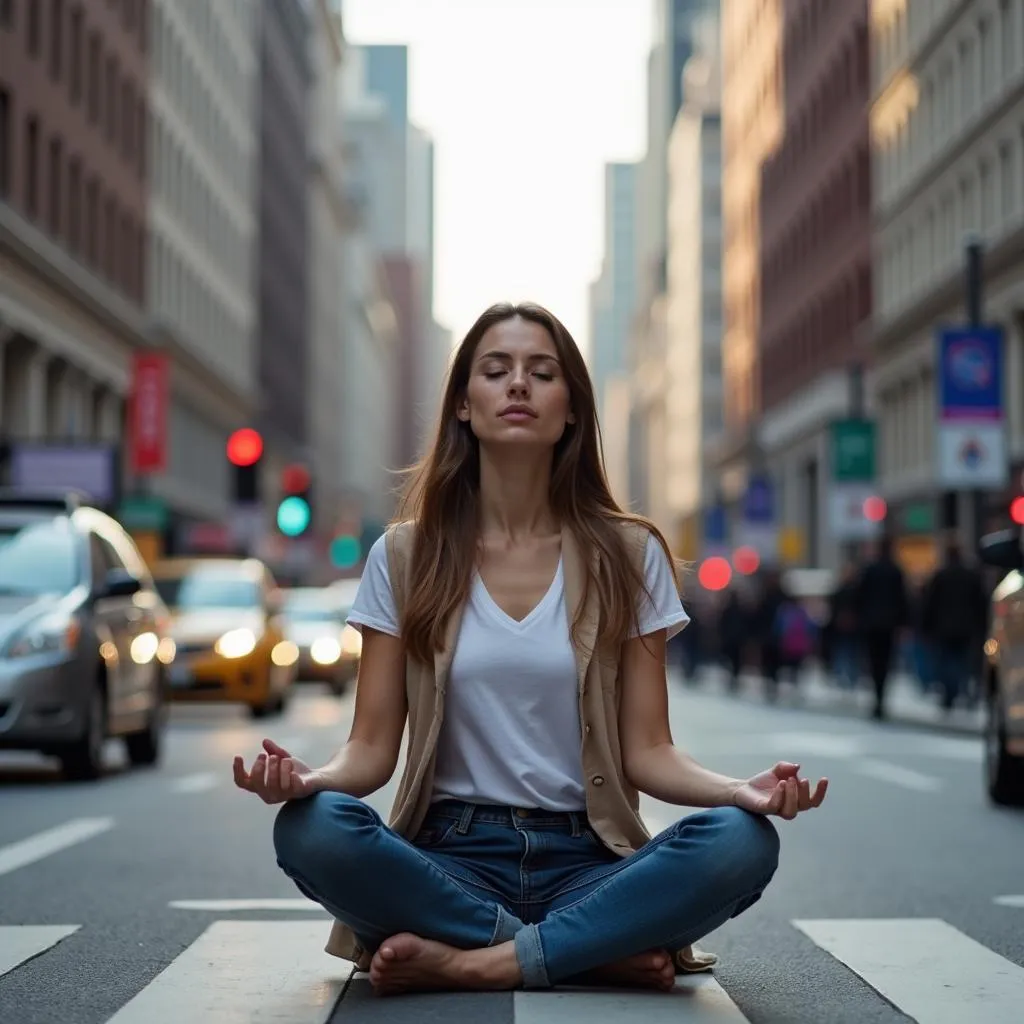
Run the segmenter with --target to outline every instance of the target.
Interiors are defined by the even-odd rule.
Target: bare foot
[[[513,943],[509,942],[493,947],[466,951],[408,933],[401,933],[385,941],[373,956],[369,970],[371,984],[377,993],[383,995],[430,990],[498,990],[515,988],[521,980]]]
[[[634,988],[653,988],[668,991],[675,986],[675,968],[669,955],[662,949],[634,955],[601,967],[587,973],[585,979],[587,983]]]

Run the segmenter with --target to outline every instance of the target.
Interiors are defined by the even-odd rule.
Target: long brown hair
[[[536,304],[501,304],[490,307],[476,320],[457,349],[446,382],[434,443],[425,458],[411,470],[412,478],[400,506],[398,521],[414,521],[416,525],[405,603],[401,615],[401,632],[408,655],[426,664],[444,644],[446,626],[455,610],[466,600],[476,562],[479,533],[479,444],[468,423],[458,420],[457,409],[467,390],[473,358],[480,340],[493,325],[518,317],[543,327],[552,337],[567,381],[575,423],[567,426],[554,451],[549,501],[559,522],[570,527],[588,565],[582,608],[591,587],[597,587],[602,613],[602,643],[621,644],[638,621],[637,599],[645,590],[645,580],[630,560],[619,524],[626,522],[642,523],[658,540],[675,568],[667,541],[652,522],[622,510],[612,496],[604,470],[602,445],[592,382],[579,349],[567,329],[553,314]],[[594,552],[600,555],[596,572],[591,567]],[[571,626],[576,638],[578,619]]]

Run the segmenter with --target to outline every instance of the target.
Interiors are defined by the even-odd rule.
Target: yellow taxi
[[[175,657],[168,669],[168,689],[171,700],[236,702],[246,704],[255,718],[283,710],[296,677],[299,650],[285,635],[278,588],[268,568],[260,560],[221,558],[208,559],[172,558],[157,563],[152,571],[155,585],[172,615],[170,633],[175,645]]]

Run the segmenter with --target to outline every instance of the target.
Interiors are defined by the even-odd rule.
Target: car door
[[[1005,718],[1010,753],[1016,756],[1024,756],[1024,574],[1016,570],[1004,580],[1000,587],[1003,604],[1003,624],[1005,647],[1002,662],[1002,687],[1004,692]]]

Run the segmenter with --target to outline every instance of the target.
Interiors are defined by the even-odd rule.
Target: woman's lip
[[[501,418],[510,419],[530,419],[535,418],[532,413],[520,410],[512,410],[501,414]]]

